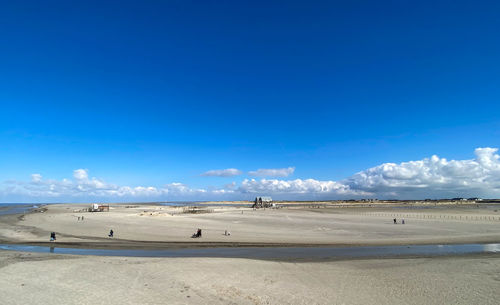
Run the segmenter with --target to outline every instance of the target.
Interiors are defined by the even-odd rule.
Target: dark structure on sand
[[[272,198],[268,196],[263,196],[261,197],[256,197],[252,206],[254,208],[261,208],[272,207],[273,205]]]

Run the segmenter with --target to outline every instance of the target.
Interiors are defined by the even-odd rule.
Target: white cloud
[[[435,155],[421,160],[397,163],[385,163],[360,172],[340,181],[305,179],[286,180],[280,179],[246,179],[239,183],[233,182],[221,188],[211,187],[207,189],[201,188],[192,188],[185,184],[177,182],[166,184],[160,187],[152,186],[118,186],[90,176],[87,169],[78,169],[73,172],[73,179],[56,180],[43,178],[41,174],[33,174],[28,182],[8,180],[0,184],[0,199],[24,200],[39,201],[43,200],[76,201],[99,199],[128,201],[135,200],[198,199],[213,199],[222,198],[247,199],[255,194],[270,195],[287,199],[302,198],[300,199],[314,198],[333,199],[350,197],[405,198],[484,197],[500,197],[500,157],[497,153],[498,148],[476,148],[474,158],[463,160],[448,160]],[[273,169],[254,171],[262,174],[283,175],[293,173],[294,167],[286,169]]]
[[[78,170],[74,170],[73,173],[74,178],[78,180],[84,180],[88,179],[88,170],[86,169],[76,169]]]
[[[387,193],[392,193],[400,196],[413,195],[420,197],[427,194],[435,196],[441,194],[445,196],[449,194],[463,195],[500,194],[500,166],[499,157],[496,153],[498,148],[477,148],[475,152],[476,158],[467,160],[449,160],[435,156],[421,160],[405,162],[399,164],[391,163],[385,163],[358,173],[341,182],[347,185],[352,189],[360,190],[383,195]]]
[[[249,175],[253,176],[264,177],[266,176],[271,177],[288,177],[288,176],[293,174],[295,170],[295,167],[287,167],[289,168],[269,169],[259,169],[255,171],[251,171],[250,170]]]
[[[358,173],[344,180],[338,181],[320,181],[313,179],[279,180],[275,179],[249,180],[244,180],[239,188],[240,193],[275,194],[329,194],[333,199],[337,195],[388,198],[414,198],[472,196],[487,196],[498,197],[500,193],[500,157],[497,153],[498,148],[476,148],[474,159],[460,160],[449,160],[435,156],[415,161],[403,162],[399,164],[391,163],[385,163]]]
[[[240,175],[243,173],[239,170],[234,168],[227,168],[229,169],[214,170],[210,170],[202,174],[202,176],[207,176],[226,177],[230,177]]]
[[[290,180],[266,179],[262,179],[258,181],[254,179],[245,179],[241,184],[238,190],[242,193],[282,194],[286,193],[291,194],[320,194],[343,195],[367,195],[367,192],[353,190],[349,188],[349,186],[333,181],[320,181],[313,179],[306,179],[304,180],[300,179]]]
[[[178,196],[187,196],[206,193],[205,189],[193,189],[181,183],[175,183],[167,184],[162,187],[144,186],[138,186],[134,187],[111,184],[95,177],[89,178],[88,170],[84,169],[78,169],[73,171],[73,180],[65,179],[61,180],[43,179],[40,174],[31,174],[31,182],[13,181],[6,181],[3,189],[0,188],[0,194],[5,197],[24,198],[35,198],[43,201],[43,198],[55,199],[62,198],[66,201],[92,199],[111,199],[154,198],[163,199]]]
[[[172,183],[164,186],[164,188],[162,189],[165,194],[178,195],[185,195],[202,194],[208,192],[204,189],[194,189],[184,184],[180,183]]]
[[[42,180],[42,176],[39,174],[32,174],[31,177],[32,180],[30,180],[34,183],[37,183],[41,181]]]

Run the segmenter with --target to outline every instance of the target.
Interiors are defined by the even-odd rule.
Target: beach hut
[[[94,203],[94,205],[93,203],[89,209],[89,212],[105,212],[103,211],[109,212],[109,205],[102,205]]]
[[[263,196],[259,197],[256,197],[254,201],[253,208],[260,208],[271,207],[273,206],[273,202],[271,197],[267,196]]]

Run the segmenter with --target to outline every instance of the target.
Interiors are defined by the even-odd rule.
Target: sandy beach
[[[156,258],[88,256],[0,251],[0,292],[3,304],[296,304],[496,304],[500,294],[498,287],[500,280],[500,256],[493,254],[429,257],[327,260],[313,262],[256,260],[236,258]],[[82,211],[89,205],[59,204],[46,206],[26,215],[5,215],[0,217],[0,243],[46,245],[51,231],[57,232],[57,246],[118,249],[223,246],[290,246],[294,245],[315,246],[323,245],[338,246],[500,242],[499,212],[493,207],[452,207],[403,209],[395,207],[298,207],[288,206],[278,209],[254,210],[248,207],[208,205],[196,208],[122,204],[111,205],[109,212],[90,213]],[[204,231],[201,239],[189,238],[198,227]],[[106,237],[110,229],[114,230],[115,238]],[[230,232],[230,236],[223,235],[226,229]],[[398,224],[393,223],[392,218],[398,218]]]
[[[50,205],[22,217],[12,216],[4,216],[0,226],[0,241],[4,243],[48,243],[50,232],[57,232],[57,244],[70,243],[74,246],[80,244],[108,247],[156,247],[178,245],[263,245],[379,245],[498,242],[500,238],[500,213],[495,208],[453,207],[422,209],[401,209],[386,207],[358,208],[310,207],[286,207],[278,209],[255,209],[233,206],[207,206],[197,208],[150,205],[111,205],[109,212],[81,212],[90,205],[58,204]],[[199,239],[189,238],[198,228],[202,229],[203,237]],[[111,229],[115,232],[113,239],[106,237]],[[393,224],[393,218],[398,219],[398,224]],[[229,236],[224,235],[226,230],[232,234]],[[400,224],[404,218],[406,224]]]
[[[498,304],[500,275],[500,256],[403,259],[382,259],[311,263],[300,263],[265,261],[241,259],[193,258],[137,258],[68,256],[0,251],[0,294],[4,305],[19,304],[382,304]]]

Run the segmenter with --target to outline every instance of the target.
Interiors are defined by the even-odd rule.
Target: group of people
[[[199,227],[196,232],[190,237],[195,238],[201,238],[202,236],[202,231]],[[51,232],[50,237],[50,241],[55,241],[56,239],[56,234],[55,232]],[[114,231],[111,229],[109,232],[108,237],[113,238],[114,236]],[[231,234],[229,231],[225,230],[224,235],[226,236],[230,236]],[[395,224],[396,223],[396,219],[394,219]],[[404,225],[404,221],[403,219],[403,223]],[[82,219],[83,221],[83,216]]]
[[[397,224],[397,220],[395,217],[393,220],[394,224]],[[405,220],[403,218],[401,222],[403,224],[405,224]]]
[[[195,238],[201,238],[202,236],[202,231],[199,227],[196,232],[190,237]],[[51,232],[50,235],[50,241],[55,241],[56,239],[56,234],[55,232]],[[111,229],[109,232],[108,237],[113,238],[114,236],[114,231]],[[225,230],[224,235],[226,236],[230,236],[231,234],[229,231]],[[396,219],[394,219],[394,223],[396,223]],[[402,223],[404,224],[404,218]],[[83,217],[82,215],[82,219],[83,221]],[[80,216],[79,219],[80,221]]]
[[[196,232],[192,236],[192,238],[201,238],[202,236],[202,231],[199,227]],[[56,239],[56,234],[55,232],[51,232],[50,235],[50,241],[55,241]],[[114,236],[114,231],[111,229],[109,232],[108,237],[113,238]],[[225,234],[226,236],[230,235],[230,234],[226,229]],[[83,216],[82,219],[83,221]]]
[[[190,237],[195,238],[201,238],[202,236],[202,231],[199,227],[196,232]],[[55,232],[51,232],[50,235],[50,241],[55,241],[56,239],[56,234]],[[114,231],[111,229],[109,232],[108,237],[113,238],[114,236]],[[226,230],[224,234],[224,235],[229,236],[230,234],[231,233]],[[79,222],[81,218],[82,222],[84,218],[83,216],[82,216],[77,218]]]

